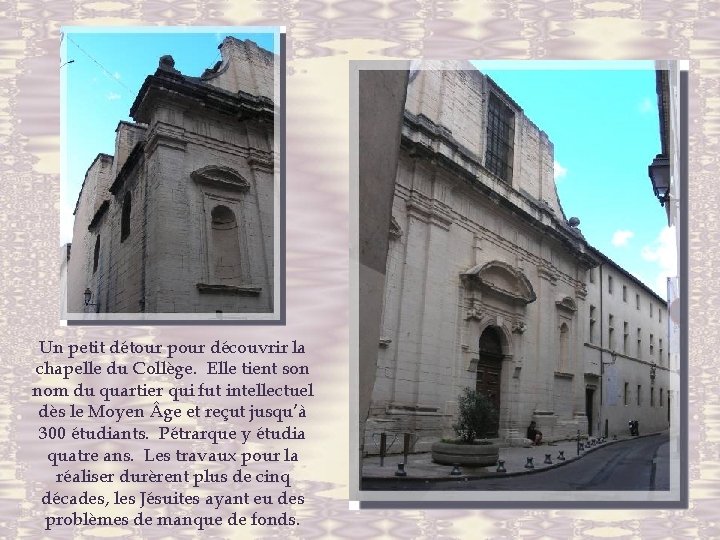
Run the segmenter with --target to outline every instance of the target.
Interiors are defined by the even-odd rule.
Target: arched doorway
[[[502,340],[500,332],[496,327],[488,327],[482,333],[479,340],[479,358],[477,367],[476,386],[476,391],[481,394],[485,395],[493,404],[498,412],[500,411],[501,394],[500,390],[503,353],[502,350]],[[497,436],[499,426],[497,422],[486,436]]]

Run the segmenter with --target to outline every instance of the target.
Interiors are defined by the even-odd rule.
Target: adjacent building
[[[666,210],[669,228],[674,233],[678,256],[682,253],[683,240],[686,236],[687,217],[682,214],[683,194],[687,180],[687,157],[682,154],[683,142],[687,145],[687,96],[688,74],[686,69],[680,70],[677,61],[659,61],[656,73],[656,87],[660,133],[660,152],[649,166],[648,171],[655,195]],[[670,352],[671,386],[674,392],[681,392],[681,341],[688,339],[681,329],[682,318],[687,316],[687,299],[683,300],[682,295],[687,295],[687,262],[679,256],[673,274],[668,280],[667,295],[669,307],[669,315],[668,319]],[[676,416],[671,418],[671,423],[677,428],[680,420],[679,409],[675,408],[674,412]],[[681,277],[685,273],[683,290]]]
[[[607,257],[596,251],[600,264],[588,272],[588,294],[586,298],[585,324],[587,329],[583,350],[585,370],[584,379],[586,398],[585,413],[588,420],[588,434],[592,436],[615,434],[626,429],[629,420],[638,420],[642,432],[660,432],[669,426],[672,397],[670,383],[670,344],[668,338],[668,314],[666,301]]]
[[[198,77],[184,75],[175,69],[172,56],[163,56],[155,73],[146,78],[129,112],[134,122],[118,123],[114,155],[99,154],[88,169],[76,204],[72,248],[67,273],[67,312],[136,313],[272,313],[274,302],[274,185],[275,55],[250,41],[227,37],[219,47],[222,60]]]
[[[638,419],[642,429],[661,430],[667,428],[667,308],[663,300],[590,245],[579,230],[579,220],[564,214],[555,188],[553,146],[548,137],[498,85],[467,63],[456,70],[413,71],[409,79],[392,211],[376,375],[362,444],[366,453],[377,452],[379,435],[412,433],[415,451],[427,450],[432,442],[450,433],[458,395],[467,386],[488,395],[499,411],[499,422],[485,434],[507,444],[524,444],[527,425],[534,419],[548,441],[589,434],[626,432],[628,419]],[[402,450],[398,443],[390,451]]]

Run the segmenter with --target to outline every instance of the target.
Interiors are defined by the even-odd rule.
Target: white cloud
[[[554,164],[554,177],[556,182],[560,180],[566,176],[567,174],[567,169],[560,164],[559,162],[555,161]]]
[[[639,106],[639,112],[643,114],[645,114],[651,112],[655,109],[656,105],[654,105],[652,100],[651,99],[646,97],[642,101]]]
[[[71,242],[74,223],[74,216],[73,214],[75,201],[70,201],[65,194],[67,200],[63,200],[61,207],[62,209],[60,223],[60,239],[61,245]]]
[[[657,264],[657,274],[655,280],[655,289],[662,297],[666,297],[667,286],[666,283],[667,277],[677,276],[677,253],[674,227],[664,227],[660,232],[657,238],[650,244],[643,247],[641,251],[642,259]]]
[[[121,95],[118,94],[113,92],[109,92],[106,96],[107,100],[112,101],[117,100],[121,98]]]
[[[628,242],[634,235],[634,231],[622,230],[618,230],[613,233],[611,242],[614,246],[618,247],[622,247],[627,246]]]

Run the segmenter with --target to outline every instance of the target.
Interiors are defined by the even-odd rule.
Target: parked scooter
[[[639,436],[639,421],[637,420],[629,420],[628,424],[630,431],[630,435],[633,436]]]

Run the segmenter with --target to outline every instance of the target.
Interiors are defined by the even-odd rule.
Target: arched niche
[[[215,282],[223,284],[232,284],[239,285],[241,281],[241,267],[242,263],[238,235],[238,224],[234,213],[226,205],[217,205],[211,211],[211,225],[212,235],[211,248],[213,256],[213,267]]]

